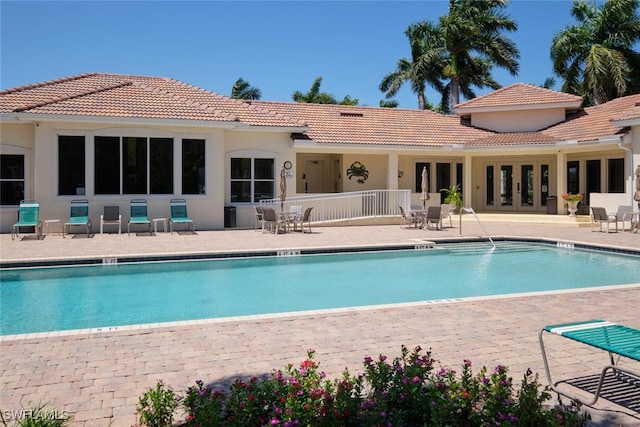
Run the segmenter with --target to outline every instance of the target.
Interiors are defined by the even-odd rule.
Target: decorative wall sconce
[[[398,170],[397,176],[399,177],[397,178],[402,178],[404,174],[405,173],[401,170]]]

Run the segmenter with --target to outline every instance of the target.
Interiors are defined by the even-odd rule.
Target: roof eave
[[[531,110],[554,109],[575,110],[580,109],[583,101],[575,101],[573,102],[551,103],[535,104],[509,105],[486,107],[470,107],[454,108],[455,113],[461,116],[465,116],[474,113],[486,113],[510,111],[526,111]]]
[[[238,127],[239,123],[234,121],[191,120],[183,119],[165,119],[147,118],[125,117],[101,116],[56,115],[52,114],[17,113],[0,114],[0,120],[5,121],[30,123],[51,122],[97,123],[110,124],[118,124],[129,125],[133,124],[140,125],[185,126],[194,127],[212,127],[226,129],[233,129]]]
[[[617,135],[607,135],[601,136],[596,139],[584,140],[573,139],[557,141],[554,145],[561,148],[574,147],[589,145],[616,145],[622,142],[623,139],[621,135]]]
[[[618,120],[614,119],[610,120],[612,124],[621,128],[635,126],[640,126],[640,117],[637,118],[625,119]]]

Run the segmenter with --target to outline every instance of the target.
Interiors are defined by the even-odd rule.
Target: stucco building
[[[586,197],[582,212],[587,214],[592,197],[609,206],[633,205],[634,169],[640,162],[640,95],[626,96],[598,106],[583,108],[581,97],[518,83],[455,106],[455,115],[443,115],[430,111],[351,106],[236,100],[169,78],[94,73],[73,76],[0,91],[1,231],[7,232],[16,219],[17,206],[22,199],[39,199],[42,218],[67,218],[71,199],[89,199],[95,225],[105,205],[119,204],[125,218],[131,198],[147,198],[151,217],[167,216],[169,198],[185,198],[199,230],[224,228],[224,206],[236,206],[238,227],[253,227],[255,203],[277,196],[280,166],[288,164],[288,194],[333,193],[373,189],[408,189],[418,201],[422,168],[427,166],[431,193],[459,184],[465,204],[480,212],[548,213],[548,200],[555,204],[553,211],[567,212],[560,194],[582,192]],[[366,169],[367,175],[353,173]]]

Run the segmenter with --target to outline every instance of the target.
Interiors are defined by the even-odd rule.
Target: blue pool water
[[[592,251],[570,250],[544,245],[499,242],[496,250],[487,245],[451,245],[445,250],[414,250],[282,257],[242,258],[195,261],[2,270],[0,282],[1,335],[187,320],[421,301],[625,284],[640,283],[640,258]]]

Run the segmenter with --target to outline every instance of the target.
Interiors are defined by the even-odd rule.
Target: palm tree
[[[379,88],[385,94],[386,98],[391,98],[396,95],[404,83],[409,83],[413,92],[418,95],[418,109],[426,109],[432,104],[428,104],[425,94],[425,88],[429,85],[439,91],[443,90],[444,86],[441,80],[444,66],[444,60],[442,47],[434,36],[438,34],[434,26],[429,22],[424,22],[410,25],[405,32],[411,46],[411,59],[405,58],[398,59],[396,70],[387,74],[380,83]]]
[[[261,92],[259,88],[253,87],[246,81],[240,78],[234,83],[231,93],[231,98],[235,99],[254,100],[259,100],[261,97]]]
[[[299,91],[295,91],[292,95],[292,99],[296,102],[301,103],[334,104],[338,103],[336,99],[333,95],[326,93],[320,92],[320,87],[323,77],[318,77],[314,82],[311,87],[309,91],[305,94]]]
[[[381,99],[379,103],[379,106],[383,108],[396,108],[400,105],[399,104],[397,100],[389,100]]]
[[[340,105],[348,105],[355,106],[359,104],[359,99],[353,99],[348,95],[346,95],[343,100],[338,103]]]
[[[469,91],[471,86],[462,87],[466,84],[482,87],[486,86],[493,87],[497,84],[491,77],[491,69],[494,65],[505,69],[515,76],[519,69],[519,52],[514,42],[502,33],[517,31],[517,24],[503,11],[507,6],[509,0],[450,0],[448,15],[441,16],[437,27],[443,40],[449,56],[449,62],[444,71],[445,77],[450,80],[450,108],[460,102],[460,91]]]
[[[519,67],[518,60],[519,52],[514,42],[501,33],[508,31],[517,31],[517,24],[501,10],[506,8],[508,0],[449,0],[449,14],[440,17],[436,25],[427,21],[410,26],[406,33],[410,41],[412,55],[411,59],[401,58],[395,71],[388,74],[380,84],[380,89],[387,92],[387,98],[396,94],[403,82],[410,82],[413,90],[418,96],[420,109],[426,108],[427,103],[423,93],[428,83],[444,96],[439,108],[444,113],[450,112],[452,107],[460,102],[460,92],[468,99],[476,97],[472,87],[497,89],[502,86],[492,78],[491,71],[493,66],[505,68],[513,75],[517,74]]]
[[[502,86],[491,77],[491,65],[488,60],[476,56],[473,60],[473,65],[467,63],[467,59],[463,58],[458,65],[459,72],[457,81],[459,90],[466,99],[471,99],[477,97],[472,87],[483,88],[488,87],[495,90]],[[450,80],[441,92],[442,97],[441,104],[435,109],[445,114],[450,114],[454,104],[451,103],[452,93],[452,81]]]
[[[552,89],[556,84],[556,79],[553,77],[548,77],[548,79],[547,77],[541,86],[540,84],[540,87],[548,89]]]
[[[640,92],[640,54],[632,49],[634,44],[640,41],[640,19],[638,15],[638,0],[607,0],[599,8],[590,1],[574,0],[571,14],[579,23],[569,26],[555,35],[552,41],[551,54],[554,72],[563,79],[562,91],[583,96],[586,105],[599,104],[618,97]]]

